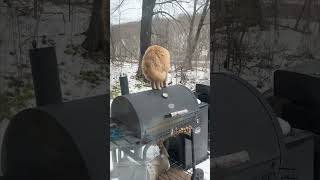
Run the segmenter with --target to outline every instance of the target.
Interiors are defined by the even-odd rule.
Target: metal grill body
[[[211,79],[214,82],[211,88],[210,105],[210,116],[213,120],[214,131],[213,136],[213,144],[214,150],[212,153],[215,159],[221,157],[244,151],[249,155],[246,159],[239,157],[238,164],[235,160],[229,163],[225,163],[223,168],[221,164],[213,170],[214,178],[219,179],[231,180],[236,179],[253,179],[264,176],[271,173],[278,173],[278,170],[281,165],[285,151],[284,143],[282,141],[283,136],[279,125],[274,114],[266,101],[260,96],[258,91],[245,81],[232,75],[221,73],[215,73]]]
[[[106,158],[107,145],[108,139],[106,131],[107,114],[106,111],[108,109],[105,95],[101,95],[59,104],[55,104],[28,109],[19,112],[10,122],[6,130],[2,146],[1,159],[2,170],[6,176],[13,177],[44,177],[44,179],[54,178],[63,180],[72,177],[76,177],[76,179],[87,180],[91,179],[102,180],[106,178],[106,171],[108,163]]]
[[[172,158],[184,168],[191,168],[192,161],[191,158],[191,149],[192,151],[191,141],[185,138],[181,135],[173,138],[171,132],[176,128],[184,127],[191,125],[194,129],[198,131],[195,135],[195,162],[198,163],[208,158],[208,103],[198,103],[197,99],[192,91],[185,87],[180,85],[172,85],[174,86],[169,86],[159,91],[157,90],[153,90],[120,96],[114,99],[111,106],[111,119],[126,126],[128,131],[132,132],[135,137],[148,142],[155,141],[159,139],[165,140],[166,147],[171,158]],[[184,113],[176,116],[172,115],[177,112],[184,112]],[[169,96],[167,97],[162,95],[165,93]]]
[[[185,87],[180,85],[174,85],[161,90],[162,91],[155,91],[151,90],[137,93],[120,96],[114,99],[111,106],[111,117],[116,120],[126,125],[129,131],[135,133],[136,137],[143,139],[144,138],[160,138],[166,134],[170,133],[171,129],[176,127],[181,126],[195,122],[197,114],[199,110],[199,106],[193,93]],[[169,117],[170,113],[176,112],[183,110],[187,110],[187,113],[182,116]],[[163,97],[163,93],[168,93],[168,98]]]

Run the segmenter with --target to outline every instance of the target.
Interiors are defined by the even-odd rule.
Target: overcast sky
[[[111,24],[119,24],[119,16],[120,18],[120,23],[124,23],[134,21],[140,21],[141,19],[142,9],[142,0],[124,0],[123,4],[122,5],[118,10],[114,12],[115,8],[119,5],[122,0],[111,0],[110,4],[111,12],[110,10],[111,15],[110,18]],[[183,12],[181,10],[175,6],[170,5],[162,6],[163,10],[164,10],[174,16]],[[193,4],[191,0],[189,3],[182,3],[182,5],[187,11],[192,13],[193,9]]]

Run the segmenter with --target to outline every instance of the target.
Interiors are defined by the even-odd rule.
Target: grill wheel
[[[195,170],[192,175],[191,180],[203,180],[204,178],[204,173],[202,169],[197,169],[199,168],[195,169]]]

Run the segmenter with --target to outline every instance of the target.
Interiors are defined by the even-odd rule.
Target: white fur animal
[[[170,169],[170,165],[169,158],[168,160],[169,155],[165,147],[164,146],[162,140],[159,144],[160,154],[148,163],[147,167],[148,173],[148,180],[157,180],[159,176],[160,175]]]

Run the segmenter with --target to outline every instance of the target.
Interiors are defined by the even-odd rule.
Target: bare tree
[[[92,13],[90,21],[89,27],[86,33],[86,38],[82,44],[83,47],[88,50],[90,56],[91,55],[93,51],[94,52],[102,50],[108,50],[107,45],[106,30],[108,29],[106,25],[106,16],[110,14],[108,13],[107,8],[107,0],[94,0]]]
[[[279,17],[279,0],[274,0],[273,4],[274,8],[274,30],[277,31],[279,30],[278,15]]]
[[[304,14],[305,14],[306,18],[305,16],[306,21],[303,27],[303,31],[305,31],[309,32],[310,31],[310,27],[311,13],[310,15],[312,2],[311,0],[304,0],[304,3],[302,8],[300,12],[298,17],[297,18],[296,23],[294,28],[297,30],[299,29],[300,20],[302,19]]]
[[[198,7],[197,6],[198,0],[194,0],[194,11],[192,16],[185,10],[181,4],[182,1],[174,0],[170,0],[158,2],[154,0],[149,1],[145,0],[143,1],[142,10],[141,28],[140,35],[140,52],[139,65],[137,74],[137,78],[141,78],[143,79],[141,67],[141,61],[145,51],[151,43],[152,25],[152,19],[154,15],[159,14],[163,15],[168,16],[176,22],[181,24],[182,23],[166,11],[160,10],[153,12],[156,5],[172,4],[175,5],[185,13],[190,20],[189,33],[187,43],[187,47],[186,51],[187,53],[186,58],[189,63],[188,67],[192,69],[192,63],[193,55],[196,49],[201,30],[204,24],[204,20],[209,9],[209,0],[206,0],[204,4]],[[203,8],[195,35],[194,32],[194,28],[195,20],[197,13],[203,6]]]
[[[195,18],[197,11],[197,1],[199,0],[195,0],[194,3],[194,8],[193,15],[191,20],[189,32],[188,37],[186,53],[186,58],[188,65],[186,68],[188,69],[192,69],[192,65],[193,55],[197,46],[197,45],[201,30],[204,24],[204,20],[206,16],[209,9],[209,0],[206,0],[204,6],[200,19],[195,36],[193,36],[193,30]]]
[[[140,54],[138,70],[137,74],[137,78],[144,78],[142,74],[141,63],[142,58],[146,50],[150,45],[151,43],[152,23],[152,19],[154,14],[153,10],[156,4],[156,0],[143,0],[142,9],[141,27],[140,30]]]

